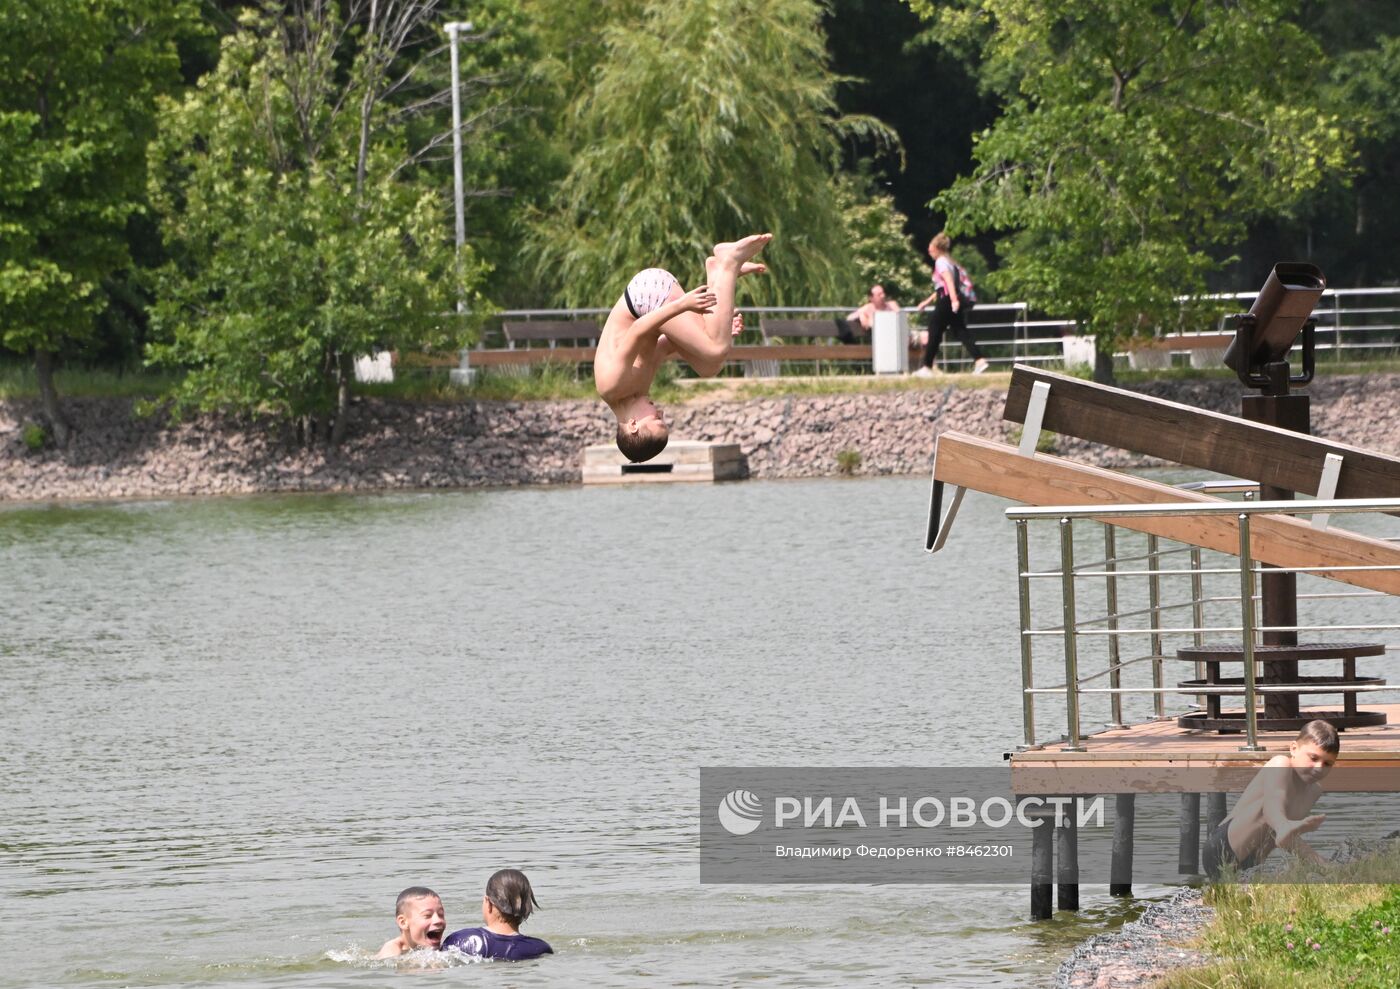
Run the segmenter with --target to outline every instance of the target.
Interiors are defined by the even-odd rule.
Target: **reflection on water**
[[[443,894],[452,928],[477,924],[481,890],[493,870],[512,864],[528,871],[544,907],[525,929],[551,940],[559,954],[538,964],[452,968],[441,979],[533,983],[838,985],[907,983],[1023,986],[1048,974],[1072,942],[1134,910],[1086,886],[1082,915],[1029,925],[1026,887],[700,887],[696,841],[700,765],[995,765],[1021,738],[1013,538],[998,501],[969,495],[948,548],[934,560],[920,552],[928,485],[920,478],[342,497],[303,496],[0,510],[0,557],[7,579],[0,650],[0,767],[6,812],[0,822],[0,907],[9,944],[39,935],[0,971],[0,985],[379,986],[385,971],[366,957],[393,932],[392,903],[399,888],[425,882]]]

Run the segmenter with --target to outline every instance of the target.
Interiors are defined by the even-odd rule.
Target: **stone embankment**
[[[207,416],[172,424],[165,415],[137,416],[129,399],[69,400],[66,405],[77,431],[67,450],[28,450],[21,427],[38,416],[37,402],[0,401],[0,500],[111,498],[287,491],[335,491],[579,483],[582,447],[611,440],[612,419],[602,403],[589,401],[416,403],[363,400],[356,405],[354,422],[342,447],[333,453],[297,448],[287,436],[257,423]],[[1011,440],[1017,428],[1000,419],[1006,393],[998,387],[964,388],[936,383],[932,387],[897,391],[736,399],[707,395],[669,409],[675,437],[741,443],[752,476],[766,479],[838,474],[838,453],[859,453],[858,475],[920,474],[930,468],[935,435],[950,429]],[[1350,444],[1400,455],[1400,374],[1325,377],[1312,384],[1314,432]],[[1155,382],[1139,390],[1194,406],[1228,412],[1238,411],[1240,386],[1231,380]],[[1103,466],[1147,466],[1148,459],[1057,437],[1055,453]]]

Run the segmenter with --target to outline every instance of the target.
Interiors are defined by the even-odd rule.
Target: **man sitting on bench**
[[[734,295],[738,276],[766,272],[765,265],[751,261],[772,239],[772,234],[754,234],[735,242],[717,244],[705,262],[707,283],[685,293],[675,277],[663,269],[649,268],[635,275],[609,314],[601,334],[594,360],[595,385],[617,419],[617,447],[633,462],[647,461],[661,452],[669,439],[669,428],[648,394],[659,364],[674,354],[685,359],[702,378],[716,375],[726,362],[734,337],[742,328],[742,319],[734,314]]]
[[[857,334],[863,334],[868,342],[871,333],[876,312],[887,311],[897,312],[900,308],[899,304],[886,296],[885,288],[880,284],[873,284],[869,291],[867,301],[845,317],[836,319],[839,340],[844,344],[854,344],[859,342]]]

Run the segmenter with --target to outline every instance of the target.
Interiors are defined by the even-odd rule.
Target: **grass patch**
[[[60,397],[99,398],[154,398],[178,385],[182,378],[179,373],[159,372],[144,369],[123,371],[105,368],[60,368],[55,373],[55,386]],[[38,383],[31,364],[2,364],[0,368],[0,400],[35,399],[39,397]]]
[[[1363,882],[1365,876],[1394,875],[1400,855],[1394,848],[1378,857],[1330,870],[1328,877],[1341,882],[1317,883],[1286,882],[1303,875],[1307,867],[1297,863],[1281,876],[1284,882],[1215,885],[1207,888],[1205,898],[1218,914],[1201,938],[1208,953],[1221,960],[1203,968],[1177,972],[1157,984],[1157,989],[1274,989],[1284,985],[1301,989],[1334,989],[1340,987],[1387,989],[1400,985],[1400,885]]]

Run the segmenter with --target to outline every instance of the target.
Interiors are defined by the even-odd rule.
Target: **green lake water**
[[[1045,982],[1073,943],[1136,909],[1086,885],[1082,914],[1030,924],[1026,886],[701,886],[698,877],[699,766],[996,766],[1021,738],[1014,535],[998,501],[970,494],[945,552],[922,553],[928,482],[907,478],[352,496],[270,497],[0,508],[0,557],[6,588],[0,614],[0,930],[4,930],[0,986],[373,986],[392,975],[369,957],[393,931],[393,896],[405,885],[430,884],[444,896],[450,929],[478,924],[481,889],[490,873],[509,864],[528,871],[543,907],[525,929],[550,941],[558,954],[539,963],[453,966],[413,985],[1031,985]]]

